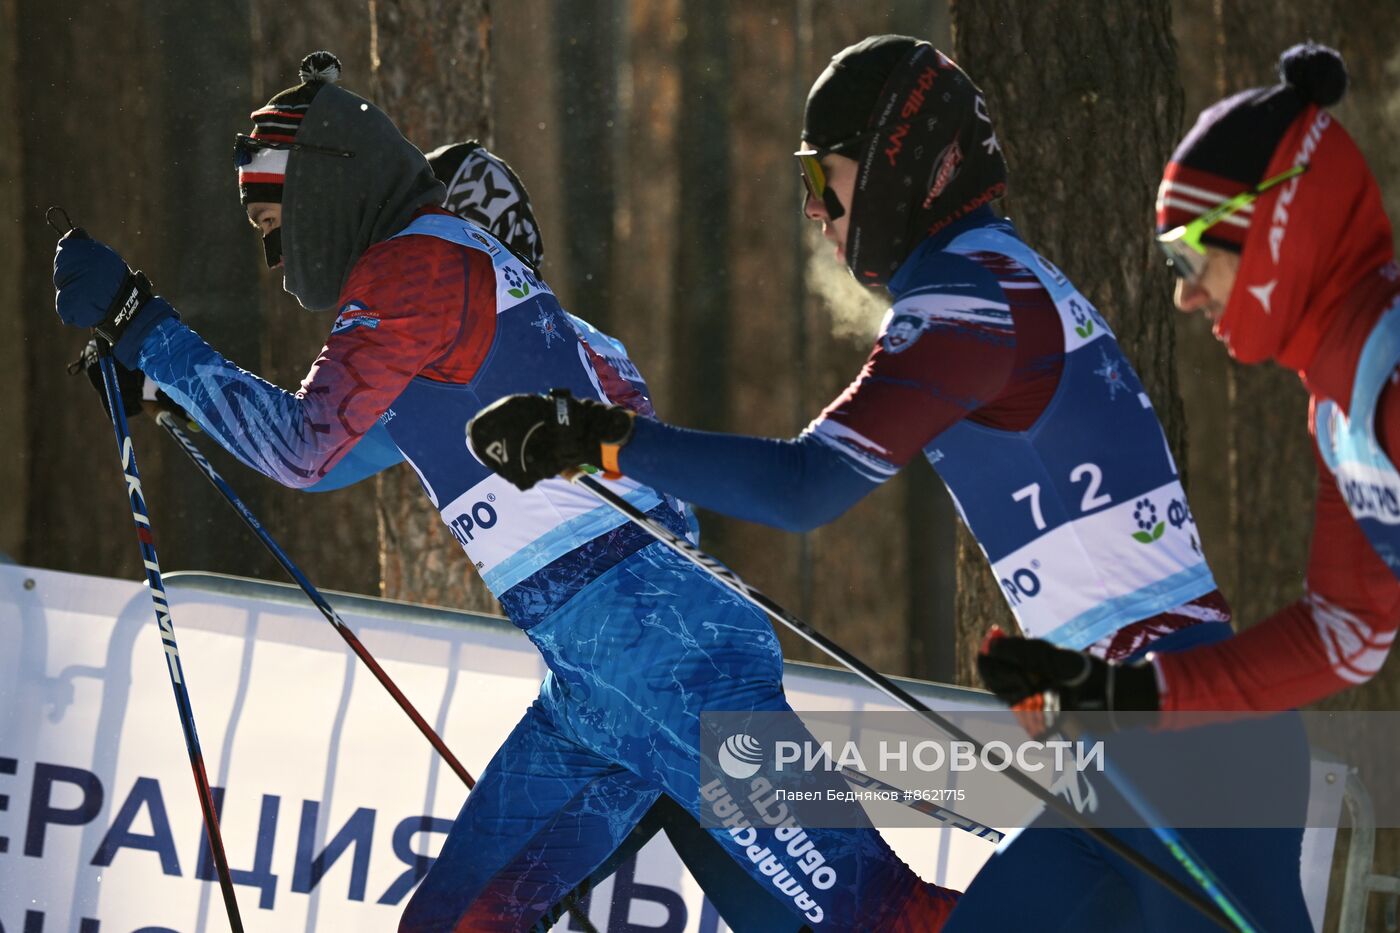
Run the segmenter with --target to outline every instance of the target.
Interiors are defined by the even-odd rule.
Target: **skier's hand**
[[[73,230],[60,239],[54,261],[54,284],[57,292],[56,305],[60,319],[72,326],[92,329],[112,346],[115,358],[129,368],[137,368],[140,345],[147,335],[164,319],[179,316],[167,301],[152,294],[150,283],[143,273],[133,272],[115,251],[78,230]]]
[[[548,395],[515,395],[500,399],[480,412],[466,425],[467,439],[472,452],[482,462],[523,491],[565,469],[585,464],[604,467],[607,475],[616,476],[617,451],[631,438],[634,414],[629,410],[594,400],[574,398],[567,389],[555,389]]]
[[[124,413],[128,418],[136,416],[147,410],[169,410],[187,424],[193,424],[192,419],[143,372],[127,368],[121,362],[114,360]],[[80,369],[84,372],[97,393],[110,418],[110,411],[99,359],[98,338],[92,338],[86,345],[80,358],[70,365],[69,372],[74,374]]]
[[[984,684],[1021,716],[1022,721],[1033,734],[1053,728],[1058,714],[1063,711],[1156,711],[1160,706],[1154,670],[1149,663],[1113,664],[1083,652],[1060,648],[1046,641],[1007,637],[995,629],[985,640],[977,659],[979,673]]]

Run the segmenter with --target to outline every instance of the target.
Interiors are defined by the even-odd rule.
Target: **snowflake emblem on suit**
[[[559,328],[556,317],[551,311],[542,308],[539,315],[531,324],[544,335],[547,349],[552,343],[556,339],[563,341],[564,337]]]
[[[1102,378],[1108,387],[1110,399],[1114,399],[1119,390],[1130,391],[1117,361],[1110,360],[1105,351],[1100,348],[1102,365],[1093,372]]]

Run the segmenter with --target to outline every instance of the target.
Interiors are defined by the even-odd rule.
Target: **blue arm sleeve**
[[[309,401],[234,365],[208,345],[198,334],[174,318],[165,320],[141,343],[138,366],[212,437],[245,465],[287,486],[304,489],[323,481],[329,475],[320,472],[329,457],[327,448],[338,441],[337,457],[352,439],[335,437],[325,419],[311,416]],[[340,487],[372,473],[367,464],[384,460],[383,450],[368,456],[336,485]]]
[[[686,430],[638,416],[632,438],[621,451],[619,465],[626,476],[699,506],[735,517],[796,532],[810,530],[836,518],[879,485],[857,473],[847,460],[809,433],[790,441]]]
[[[387,430],[382,424],[377,423],[370,431],[360,437],[353,448],[316,484],[306,488],[307,492],[327,492],[344,488],[359,482],[403,461],[403,454],[391,439]]]

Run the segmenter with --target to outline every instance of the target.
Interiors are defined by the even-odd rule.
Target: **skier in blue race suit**
[[[439,207],[446,191],[422,156],[377,107],[336,85],[340,64],[326,52],[303,61],[302,81],[253,113],[254,131],[237,142],[240,187],[250,220],[262,234],[267,260],[306,309],[337,312],[325,346],[297,393],[286,392],[233,365],[211,348],[110,247],[74,234],[61,240],[55,262],[58,311],[66,323],[98,330],[123,365],[141,370],[242,462],[291,487],[325,489],[347,485],[401,461],[413,466],[429,499],[508,614],[540,650],[549,668],[540,693],[481,776],[400,923],[403,931],[525,930],[548,923],[557,901],[596,872],[663,792],[694,814],[700,810],[700,711],[786,711],[779,644],[763,616],[581,491],[559,480],[524,493],[486,469],[467,449],[462,425],[484,405],[507,394],[564,385],[611,423],[652,411],[645,384],[621,344],[564,311],[533,267],[481,228]],[[789,831],[764,827],[751,836],[715,830],[715,844],[768,894],[748,929],[936,930],[956,896],[919,880],[873,829]],[[691,534],[692,520],[683,504],[630,479],[611,487],[676,533]]]
[[[996,573],[1023,635],[1123,664],[1111,707],[1140,710],[1151,669],[1139,659],[1228,638],[1230,614],[1201,551],[1180,479],[1152,403],[1102,316],[1068,279],[986,206],[1005,192],[1006,166],[983,96],[959,67],[924,41],[877,35],[840,52],[809,92],[798,160],[808,189],[804,208],[860,283],[887,288],[895,300],[860,376],[794,440],[777,440],[684,430],[632,412],[607,421],[596,401],[524,396],[503,400],[480,414],[469,428],[473,446],[497,472],[526,489],[580,463],[597,465],[712,510],[800,532],[831,521],[921,453],[938,471]],[[1010,840],[979,874],[950,919],[947,930],[1215,929],[1213,925],[1149,878],[1083,835],[1049,818]],[[1300,830],[1183,832],[1267,930],[1302,930],[1307,923],[1299,879]],[[1193,883],[1147,830],[1128,829],[1120,836],[1187,884]],[[1160,757],[1188,769],[1183,737],[1162,737]],[[1306,781],[1286,785],[1288,804],[1306,803]],[[1191,786],[1198,776],[1169,769],[1178,786]],[[1245,775],[1252,765],[1247,760],[1218,762]],[[1105,806],[1116,793],[1104,785],[1095,789]]]

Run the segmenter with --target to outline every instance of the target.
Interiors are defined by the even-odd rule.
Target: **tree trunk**
[[[920,457],[904,471],[906,505],[908,585],[908,674],[951,684],[957,680],[956,575],[957,532],[958,522],[950,495],[928,462]],[[891,24],[892,31],[930,39],[937,48],[951,54],[952,45],[948,2],[941,0],[912,3],[907,0],[900,9],[899,21]]]
[[[319,587],[379,595],[380,589],[379,535],[374,483],[367,483],[329,493],[307,494],[266,482],[261,517],[284,548]],[[342,85],[361,94],[369,92],[371,77],[370,52],[370,19],[368,5],[300,4],[291,8],[282,0],[254,0],[252,9],[253,91],[240,106],[238,131],[246,132],[251,123],[246,116],[280,90],[297,84],[299,62],[309,52],[323,48],[333,52],[342,60]],[[307,312],[281,288],[281,274],[263,272],[258,292],[263,324],[260,373],[276,384],[295,390],[324,345],[334,316]],[[261,254],[250,260],[262,267]]]
[[[1174,363],[1174,337],[1169,278],[1153,242],[1149,219],[1159,175],[1180,128],[1182,98],[1166,0],[1117,0],[1093,5],[1023,4],[1008,0],[953,0],[952,13],[955,49],[984,91],[1009,163],[1011,195],[1003,205],[1031,246],[1056,263],[1108,319],[1151,396],[1178,462],[1185,463],[1183,419]],[[963,534],[959,556],[959,671],[970,679],[970,662],[988,624],[999,618],[1004,626],[1009,618],[1000,589],[985,568],[985,560]]]
[[[563,153],[569,154],[562,167],[569,182],[561,187],[565,221],[555,242],[557,251],[567,253],[572,282],[571,311],[603,330],[611,331],[613,312],[612,276],[615,242],[611,232],[615,205],[614,154],[620,131],[617,121],[617,36],[620,26],[615,0],[563,3],[553,19],[554,51],[550,59],[558,63],[558,78],[562,93],[555,99]]]
[[[951,517],[947,498],[925,462],[917,461],[838,520],[802,537],[799,548],[796,609],[819,629],[875,667],[897,674],[917,673],[947,677],[949,672],[952,587],[938,580],[951,578]],[[777,116],[773,126],[789,127],[773,151],[784,163],[781,196],[773,202],[778,217],[792,216],[800,226],[799,255],[803,280],[802,314],[789,328],[802,349],[795,363],[797,409],[791,430],[799,429],[851,382],[871,350],[878,324],[889,304],[889,294],[858,285],[811,223],[799,217],[803,189],[790,154],[798,146],[802,110],[809,87],[836,53],[868,35],[892,32],[917,36],[947,47],[947,7],[931,0],[905,0],[885,7],[855,7],[832,0],[802,0],[797,5],[798,60],[796,82],[786,94],[767,91],[774,97],[788,97],[788,116]],[[784,645],[791,657],[831,662],[795,638]]]
[[[1183,472],[1202,546],[1221,591],[1229,600],[1237,590],[1240,577],[1240,552],[1238,530],[1232,520],[1231,458],[1233,449],[1230,411],[1231,361],[1211,332],[1211,321],[1203,314],[1176,314],[1177,368],[1188,434],[1187,457]],[[1223,97],[1220,23],[1215,8],[1217,0],[1175,0],[1172,28],[1181,54],[1180,74],[1185,98],[1183,133],[1193,124],[1198,112]]]
[[[183,320],[232,362],[254,370],[260,365],[260,308],[248,299],[258,288],[260,250],[238,202],[229,148],[234,133],[249,131],[252,49],[249,0],[238,0],[197,11],[147,3],[141,32],[161,53],[150,56],[151,71],[144,96],[155,122],[147,129],[157,143],[159,172],[149,183],[170,195],[159,200],[152,237],[127,259],[135,268],[143,268],[180,311]],[[280,572],[201,473],[174,446],[161,430],[152,430],[160,438],[146,445],[143,472],[156,512],[167,569],[197,569],[267,578]],[[247,470],[215,443],[201,443],[212,465],[232,481],[253,513],[263,515],[272,484]]]
[[[723,258],[731,219],[727,190],[731,169],[728,98],[731,91],[727,2],[682,1],[683,28],[677,46],[681,104],[677,118],[679,183],[677,213],[683,225],[673,260],[674,343],[680,355],[671,370],[666,417],[680,425],[706,430],[736,430],[728,416],[730,401],[729,357],[732,347],[729,334],[730,276]],[[702,546],[749,574],[752,569],[728,551],[727,540],[735,521],[701,510]]]
[[[146,35],[131,25],[142,21],[141,3],[131,0],[87,4],[79,17],[65,6],[39,0],[18,0],[18,73],[24,77],[19,109],[23,185],[19,233],[26,262],[19,278],[28,319],[24,348],[28,370],[28,498],[13,507],[26,510],[27,546],[15,556],[34,566],[135,578],[141,566],[111,426],[85,377],[69,377],[64,367],[78,355],[87,337],[54,319],[51,262],[56,237],[43,220],[45,207],[61,204],[78,224],[160,278],[151,261],[158,259],[164,189],[146,184],[145,169],[170,160],[152,129],[165,121],[153,108]],[[153,464],[159,431],[148,423],[133,426],[139,465]],[[163,496],[149,489],[157,543],[165,541]],[[143,196],[136,198],[128,184],[112,182],[113,163]]]
[[[628,347],[649,385],[659,416],[675,421],[680,404],[674,389],[678,383],[677,368],[691,365],[690,355],[677,338],[678,293],[675,262],[682,233],[679,203],[682,178],[679,165],[682,80],[677,65],[683,26],[681,0],[629,4],[625,69],[619,83],[620,99],[618,117],[623,127],[622,162],[628,170],[618,173],[618,201],[613,283],[615,303],[608,330]]]
[[[26,330],[39,326],[56,327],[54,320],[43,320],[36,305],[28,314],[23,289],[25,224],[40,222],[25,207],[21,185],[23,174],[23,148],[19,145],[0,146],[0,307],[14,309],[8,317],[7,339],[0,343],[0,397],[6,400],[0,407],[0,435],[11,439],[4,455],[0,455],[0,486],[10,504],[0,511],[0,559],[18,559],[25,541],[27,510],[17,505],[28,501],[28,430]],[[13,127],[22,127],[18,37],[19,0],[0,0],[0,122]]]
[[[374,100],[393,118],[408,139],[426,151],[444,142],[470,138],[490,141],[490,17],[488,0],[453,2],[446,0],[371,0]],[[384,596],[468,609],[500,611],[479,578],[469,572],[457,546],[433,510],[412,470],[399,468],[380,475],[378,489],[381,578]]]
[[[727,325],[731,297],[727,264],[718,258],[723,256],[731,219],[729,197],[716,195],[727,190],[731,169],[728,99],[732,86],[726,25],[727,3],[683,0],[684,28],[679,45],[679,66],[682,104],[678,118],[680,183],[678,214],[685,226],[675,261],[676,344],[684,349],[684,362],[672,372],[671,398],[675,419],[682,424],[708,430],[724,430],[729,406],[728,355],[732,346]]]
[[[803,376],[803,333],[798,214],[793,208],[792,140],[773,131],[791,121],[802,100],[796,70],[798,42],[790,25],[796,13],[794,0],[752,0],[729,7],[727,42],[731,52],[728,104],[730,166],[725,190],[731,203],[732,221],[710,264],[724,265],[734,287],[723,309],[727,339],[728,420],[735,431],[773,437],[792,437],[805,424],[800,399]],[[726,554],[753,584],[800,613],[811,613],[802,600],[803,537],[753,523],[734,523],[725,529]]]
[[[1393,225],[1400,224],[1400,28],[1396,5],[1382,2],[1367,2],[1347,11],[1345,17],[1334,14],[1341,27],[1337,45],[1345,56],[1350,76],[1350,88],[1335,112],[1364,153],[1379,183],[1385,207]]]
[[[493,84],[498,90],[491,101],[493,150],[511,165],[528,189],[544,249],[543,274],[565,308],[573,308],[568,250],[565,243],[566,216],[563,193],[579,163],[560,161],[564,149],[557,102],[561,81],[556,69],[540,65],[552,60],[555,45],[553,19],[557,15],[554,0],[512,0],[492,12]]]
[[[1237,628],[1246,628],[1302,595],[1316,481],[1312,444],[1307,431],[1307,395],[1296,375],[1271,364],[1246,367],[1233,364],[1229,367],[1229,434],[1233,447],[1230,460],[1231,516],[1238,548],[1239,574],[1234,590],[1227,594],[1234,608]],[[1280,52],[1308,35],[1337,46],[1335,19],[1321,7],[1281,9],[1258,0],[1217,0],[1216,11],[1223,43],[1221,53],[1222,96],[1277,81],[1276,63]]]

